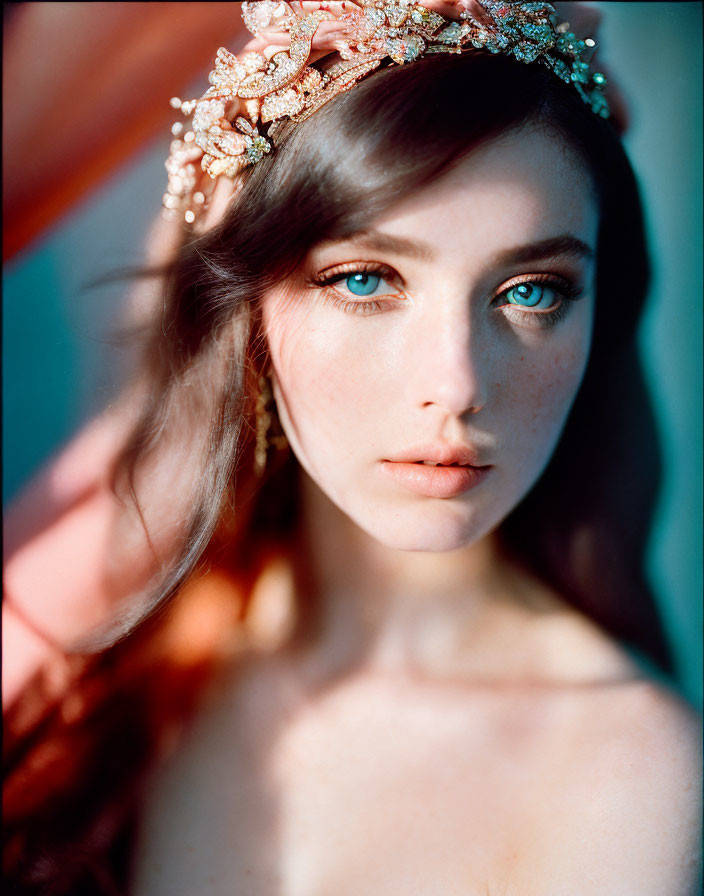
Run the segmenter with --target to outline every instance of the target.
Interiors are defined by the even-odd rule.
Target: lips
[[[492,469],[491,465],[481,464],[477,450],[469,446],[452,446],[430,445],[417,448],[391,459],[384,460],[381,465],[383,473],[397,484],[415,493],[429,497],[444,498],[456,497],[479,485]]]
[[[385,459],[392,463],[416,463],[429,465],[456,466],[471,466],[480,468],[486,465],[480,455],[479,451],[470,445],[456,444],[431,443],[423,445],[416,446],[404,452]]]

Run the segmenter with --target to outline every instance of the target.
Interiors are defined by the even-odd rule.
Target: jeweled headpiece
[[[566,24],[555,24],[555,8],[547,2],[513,2],[509,0],[424,0],[423,4],[407,0],[352,0],[337,2],[288,2],[282,0],[255,0],[241,4],[245,26],[255,36],[237,57],[222,46],[218,51],[207,92],[198,100],[171,99],[171,105],[192,118],[188,131],[180,121],[171,128],[175,137],[167,160],[168,188],[162,202],[172,217],[181,214],[187,223],[193,223],[206,206],[214,178],[225,177],[235,182],[243,169],[258,162],[275,147],[277,130],[284,120],[304,121],[330,100],[384,64],[407,64],[433,53],[462,53],[480,50],[510,55],[525,63],[540,62],[573,87],[596,114],[608,118],[609,110],[603,91],[607,79],[600,72],[591,72],[585,57],[596,45],[592,39],[579,40]],[[325,59],[324,69],[315,64]]]

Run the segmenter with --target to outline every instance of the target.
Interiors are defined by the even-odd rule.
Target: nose
[[[457,417],[477,412],[485,406],[487,397],[487,385],[490,373],[491,351],[479,321],[472,322],[466,301],[462,313],[448,313],[420,325],[421,339],[411,361],[413,367],[414,403],[423,408],[435,407],[444,412]]]

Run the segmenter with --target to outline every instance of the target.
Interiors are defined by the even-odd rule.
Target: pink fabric
[[[92,422],[38,476],[5,515],[5,530],[8,534],[5,545],[3,620],[3,706],[7,706],[17,697],[25,683],[42,668],[61,669],[64,665],[63,651],[106,617],[115,598],[105,591],[104,562],[109,546],[109,531],[118,504],[109,489],[105,474],[115,449],[119,421],[107,414]]]
[[[3,707],[11,704],[35,673],[44,668],[61,681],[65,665],[64,652],[104,620],[122,594],[115,593],[115,584],[109,587],[107,576],[111,528],[120,505],[112,493],[107,475],[134,422],[140,401],[140,392],[134,389],[83,428],[36,476],[4,514],[3,574]],[[171,257],[181,239],[181,233],[157,215],[148,238],[145,263],[157,265]],[[159,285],[148,279],[137,285],[128,298],[128,317],[133,324],[151,316],[159,295]],[[130,563],[130,587],[139,586],[140,571],[150,568],[145,546],[136,548]]]

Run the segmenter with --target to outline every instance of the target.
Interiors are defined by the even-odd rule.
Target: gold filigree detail
[[[608,106],[603,96],[604,75],[591,72],[581,53],[593,51],[594,40],[578,40],[568,26],[554,25],[554,8],[548,3],[513,0],[474,0],[470,3],[449,0],[441,6],[445,15],[412,0],[360,0],[290,3],[283,0],[252,0],[241,4],[245,25],[255,38],[238,57],[222,46],[217,52],[209,87],[199,100],[172,99],[171,105],[192,119],[190,131],[178,122],[171,129],[175,137],[166,165],[169,178],[163,204],[170,214],[181,213],[190,224],[206,210],[208,192],[200,177],[237,179],[243,170],[268,155],[284,119],[302,123],[332,99],[350,88],[387,61],[402,66],[431,53],[462,53],[477,49],[512,55],[521,62],[541,61],[565,82],[572,84],[597,115],[608,116]],[[334,53],[339,60],[320,69],[315,66],[319,59],[329,60]]]

